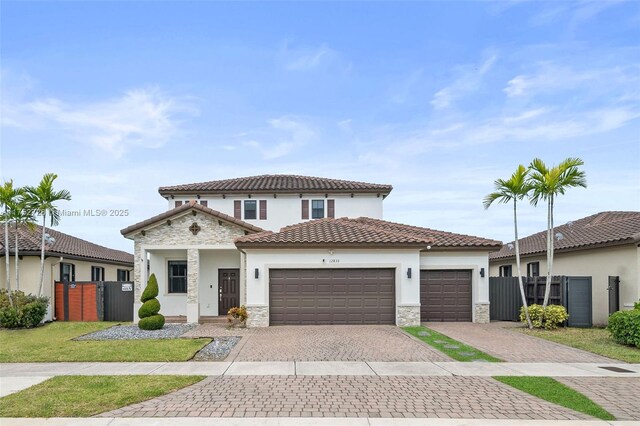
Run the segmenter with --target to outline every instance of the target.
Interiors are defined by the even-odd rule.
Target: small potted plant
[[[246,323],[248,316],[247,310],[245,306],[241,305],[240,307],[232,307],[228,312],[227,317],[230,327],[246,327]]]

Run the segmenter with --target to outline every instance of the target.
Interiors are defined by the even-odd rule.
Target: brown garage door
[[[395,324],[395,269],[271,269],[269,273],[270,277],[270,325],[292,324]]]
[[[472,280],[471,271],[465,270],[422,270],[420,280],[421,321],[472,321]]]

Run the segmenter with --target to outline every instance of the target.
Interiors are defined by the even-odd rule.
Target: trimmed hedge
[[[157,330],[162,329],[165,323],[165,319],[164,316],[160,314],[156,314],[151,316],[140,319],[138,325],[140,329],[147,330]]]
[[[627,311],[620,311],[616,312],[609,317],[608,327],[607,328],[611,334],[612,338],[618,343],[633,346],[640,348],[640,309],[635,308],[635,309]]]
[[[157,330],[163,328],[166,319],[159,312],[161,307],[160,303],[156,298],[159,291],[157,281],[154,273],[149,278],[147,285],[141,296],[142,305],[139,309],[138,314],[140,320],[138,323],[138,327],[143,330]]]
[[[11,302],[9,299],[9,292],[5,289],[0,289],[0,326],[7,328],[31,328],[40,324],[46,314],[49,301],[48,297],[39,297],[17,290],[11,292]]]
[[[154,298],[147,301],[143,303],[138,312],[138,316],[142,319],[158,314],[160,310],[161,306],[158,300]]]

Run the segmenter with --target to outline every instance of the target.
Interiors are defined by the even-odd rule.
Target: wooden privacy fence
[[[591,277],[578,277],[556,276],[551,278],[551,286],[549,304],[560,305],[566,308],[570,316],[567,325],[574,327],[590,327],[592,323],[591,313],[592,315]],[[512,321],[519,321],[519,314],[522,303],[519,287],[518,277],[490,277],[489,282],[490,314],[491,320]],[[543,304],[546,285],[546,277],[523,277],[523,283],[528,304]]]
[[[134,300],[133,283],[129,282],[55,282],[55,317],[59,321],[133,321],[133,306]]]

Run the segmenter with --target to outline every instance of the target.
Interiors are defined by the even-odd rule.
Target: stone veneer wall
[[[269,327],[269,307],[265,305],[248,305],[246,307],[248,314],[247,327]]]
[[[490,306],[488,302],[484,303],[476,303],[474,307],[475,311],[475,315],[474,320],[475,323],[490,323]]]
[[[220,220],[207,214],[199,212],[194,215],[192,210],[179,217],[171,219],[171,226],[167,222],[159,223],[154,227],[145,231],[145,236],[139,231],[133,236],[134,242],[134,295],[136,302],[140,298],[142,290],[147,283],[142,283],[142,245],[162,245],[169,249],[173,246],[187,246],[191,245],[210,246],[233,244],[234,238],[245,235],[245,231],[237,226]],[[195,222],[201,228],[197,235],[193,235],[189,228]],[[187,294],[192,298],[193,294]],[[195,293],[197,299],[197,288]]]
[[[397,308],[397,314],[396,325],[401,327],[410,326],[420,326],[420,305],[398,305]]]

